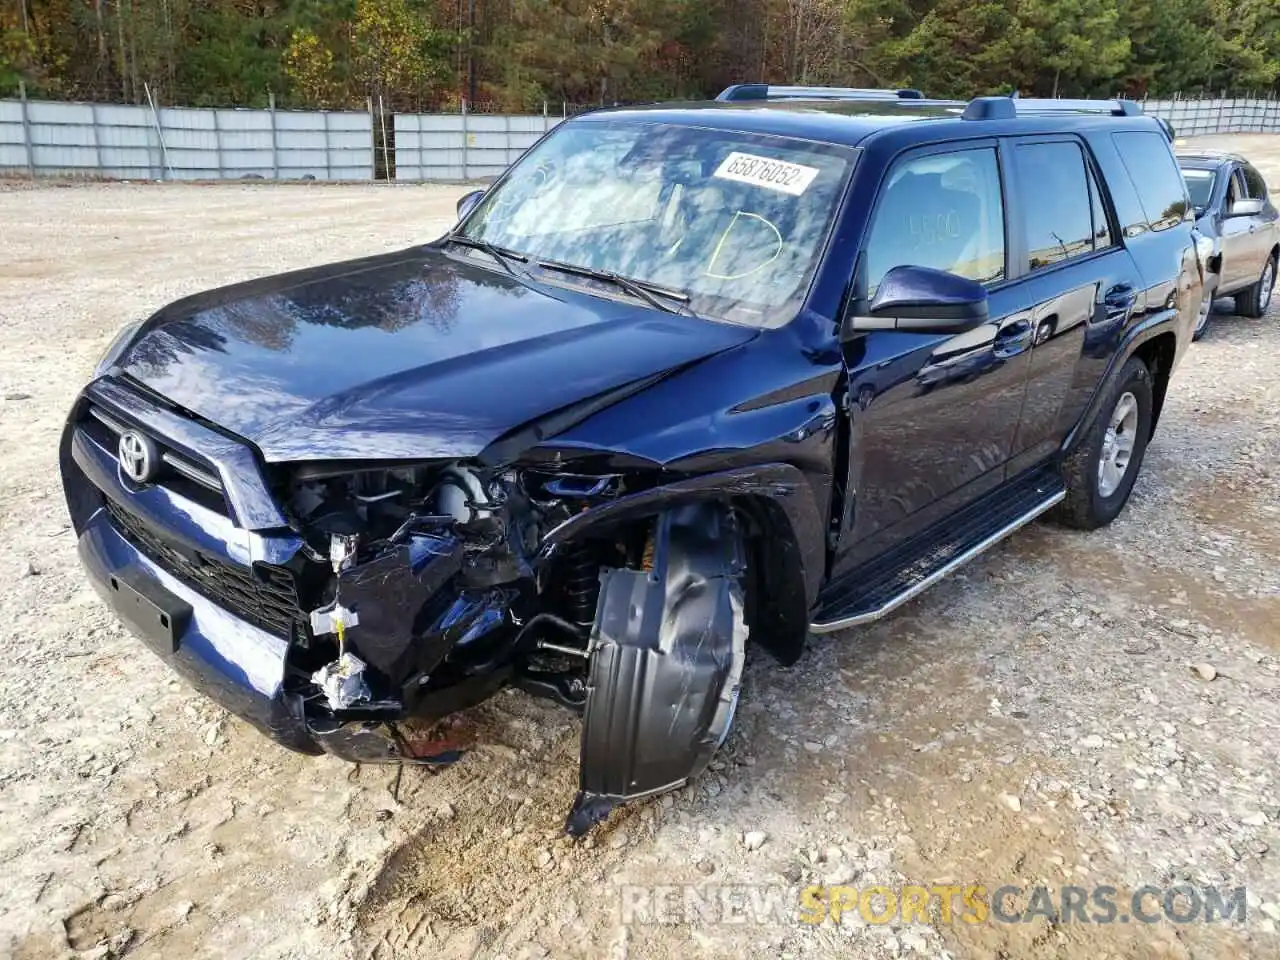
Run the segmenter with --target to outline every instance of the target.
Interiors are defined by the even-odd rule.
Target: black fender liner
[[[728,732],[737,702],[748,632],[741,579],[746,569],[746,555],[737,517],[725,504],[696,502],[660,514],[656,522],[652,570],[612,569],[603,572],[601,595],[589,644],[590,658],[580,754],[580,788],[565,824],[566,833],[579,837],[621,802],[647,797],[680,787],[703,771]]]

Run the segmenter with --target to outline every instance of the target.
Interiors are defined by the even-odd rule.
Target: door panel
[[[1273,226],[1276,218],[1276,211],[1269,201],[1268,191],[1264,180],[1259,172],[1249,164],[1243,164],[1240,168],[1240,172],[1248,198],[1262,201],[1264,209],[1258,214],[1249,218],[1248,230],[1252,269],[1246,277],[1251,283],[1260,276],[1264,266],[1269,257],[1275,241]]]
[[[1141,283],[1130,255],[1112,239],[1119,235],[1092,153],[1076,138],[1060,137],[1013,140],[1011,150],[1026,238],[1027,272],[1019,284],[1020,306],[1032,313],[1035,331],[1025,395],[1006,476],[1012,476],[1057,454],[1065,434],[1081,413],[1081,364],[1090,336],[1124,324],[1140,298]]]
[[[1032,314],[1019,307],[1017,295],[1004,281],[1007,274],[1004,199],[996,142],[990,141],[916,151],[895,162],[881,187],[859,263],[854,312],[864,310],[881,278],[892,267],[907,264],[932,267],[990,284],[988,323],[955,336],[879,329],[850,338],[843,345],[849,388],[849,444],[846,509],[840,528],[834,573],[842,572],[1000,483],[1015,435],[1034,334]]]
[[[1015,473],[1052,455],[1062,441],[1058,429],[1059,413],[1071,390],[1078,358],[1082,351],[1086,323],[1092,318],[1098,300],[1099,286],[1092,262],[1079,272],[1069,267],[1058,271],[1055,276],[1046,278],[1057,282],[1043,285],[1040,292],[1049,296],[1032,307],[1036,331],[1035,343],[1029,365],[1029,374],[1017,432],[1013,445],[1010,472]],[[1028,284],[1028,298],[1038,296],[1033,286]],[[1063,293],[1057,291],[1063,287],[1069,287]]]
[[[1256,253],[1256,237],[1249,233],[1253,218],[1227,216],[1234,202],[1247,196],[1239,169],[1233,169],[1220,214],[1220,233],[1222,252],[1222,264],[1220,292],[1231,292],[1251,283],[1261,271],[1261,262]]]
[[[1088,351],[1088,343],[1112,330],[1123,328],[1142,295],[1142,284],[1129,253],[1118,246],[1108,252],[1024,281],[1024,297],[1037,321],[1037,334],[1030,358],[1026,392],[1007,476],[1012,476],[1054,455],[1081,413],[1089,392],[1088,378],[1094,375],[1092,367],[1082,370],[1081,359]]]
[[[1026,385],[1033,337],[1032,312],[1015,309],[1017,296],[1009,289],[991,293],[992,321],[974,330],[951,337],[892,331],[876,331],[847,346],[851,405],[852,525],[841,538],[842,548],[833,572],[838,574],[916,532],[1002,482],[1014,438]]]

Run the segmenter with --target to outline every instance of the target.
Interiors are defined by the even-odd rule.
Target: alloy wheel
[[[1139,404],[1133,392],[1126,392],[1116,402],[1104,438],[1098,468],[1098,492],[1103,497],[1110,497],[1121,485],[1128,471],[1136,441],[1136,436],[1139,419]]]

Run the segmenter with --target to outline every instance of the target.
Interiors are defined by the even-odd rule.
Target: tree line
[[[930,96],[957,97],[1012,90],[1039,96],[1165,96],[1178,92],[1270,92],[1280,77],[1280,3],[1275,0],[0,0],[0,96],[12,95],[22,83],[31,97],[144,102],[148,93],[164,104],[261,106],[273,95],[282,106],[362,107],[371,96],[385,109],[456,109],[464,99],[478,108],[520,112],[552,106],[711,96],[729,83],[746,81],[920,88]]]

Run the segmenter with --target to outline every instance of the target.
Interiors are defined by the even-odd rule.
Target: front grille
[[[155,475],[149,482],[157,483],[224,515],[228,514],[223,488],[217,473],[210,464],[198,461],[170,447],[163,438],[152,436],[146,431],[126,423],[119,417],[96,404],[87,406],[87,415],[80,422],[79,427],[114,457],[117,453],[120,437],[127,431],[148,435],[158,449],[159,461],[155,466]]]
[[[152,561],[213,602],[258,627],[277,636],[305,643],[307,638],[306,620],[300,608],[294,578],[289,570],[257,562],[251,567],[233,564],[197,551],[179,550],[114,501],[107,499],[107,507],[113,526],[128,541]]]

